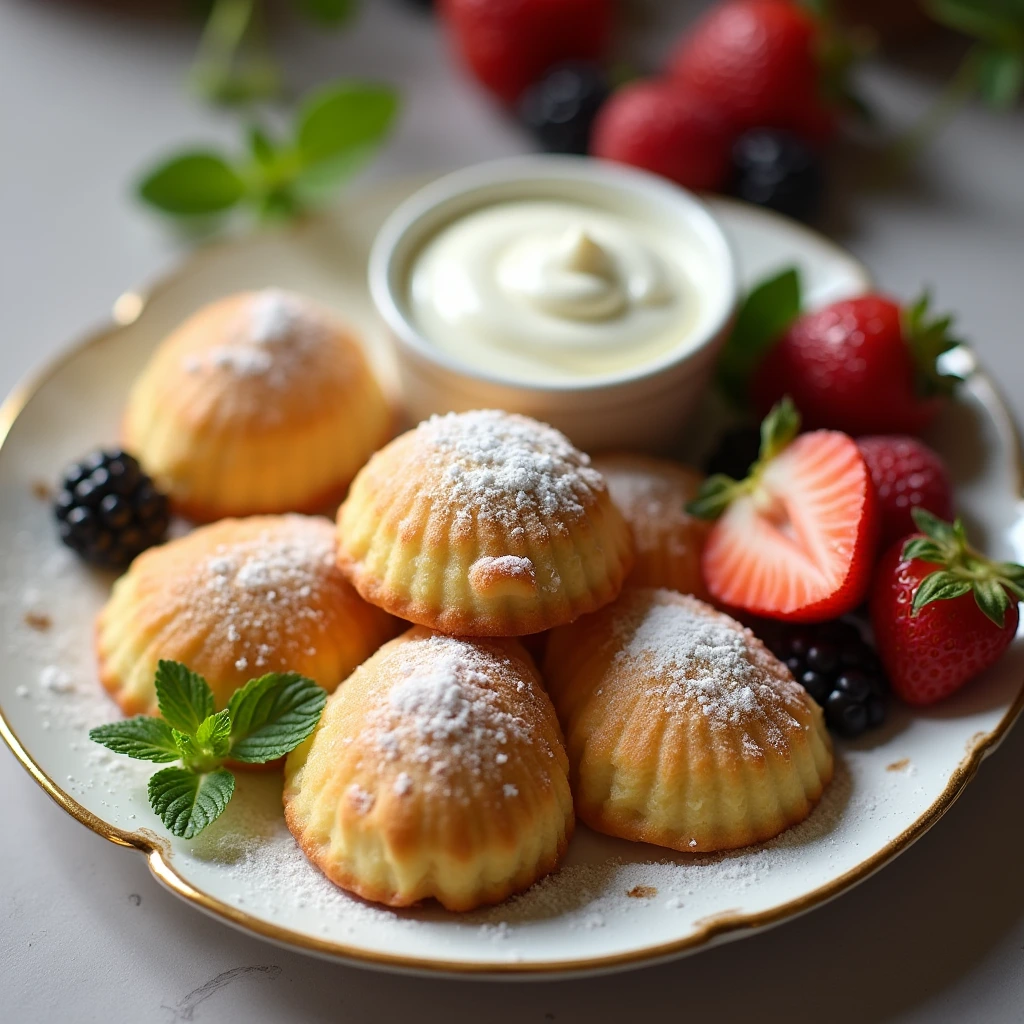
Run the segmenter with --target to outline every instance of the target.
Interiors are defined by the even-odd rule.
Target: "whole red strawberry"
[[[910,705],[928,705],[945,698],[1000,659],[1016,633],[1019,619],[1018,602],[1024,595],[1024,566],[1011,563],[993,563],[973,550],[967,543],[961,523],[949,524],[918,508],[913,517],[922,534],[890,546],[877,567],[870,600],[870,613],[877,649],[895,692]]]
[[[930,319],[927,295],[907,309],[882,294],[867,294],[800,315],[768,352],[757,369],[751,386],[754,405],[764,411],[786,394],[790,395],[809,427],[838,429],[853,435],[874,434],[917,434],[932,422],[960,378],[937,368],[938,357],[959,343],[949,335],[950,317]]]
[[[913,507],[922,507],[945,521],[953,519],[953,504],[952,489],[944,462],[936,452],[917,438],[899,435],[861,437],[858,441],[858,447],[867,465],[875,488],[881,520],[881,543],[883,547],[914,532],[916,528],[912,514]]]
[[[738,132],[757,127],[787,129],[813,142],[825,142],[833,133],[836,121],[835,109],[825,102],[825,71],[820,57],[825,43],[822,24],[793,0],[732,0],[715,6],[683,37],[670,61],[670,75],[689,94],[724,116]]]
[[[715,190],[722,187],[728,172],[733,136],[727,124],[695,99],[687,96],[665,81],[647,80],[632,83],[617,91],[602,107],[593,126],[590,149],[592,155],[633,165],[664,176],[687,188],[698,190]]]
[[[441,0],[440,13],[457,52],[480,83],[505,103],[513,104],[528,86],[535,82],[554,64],[570,60],[602,60],[608,50],[612,19],[611,0]]]
[[[869,586],[877,547],[877,525],[874,490],[864,461],[851,437],[834,431],[816,431],[798,435],[800,417],[788,398],[775,407],[761,426],[761,452],[747,479],[739,481],[720,474],[709,477],[687,509],[692,515],[716,520],[702,552],[702,574],[714,601],[740,611],[768,618],[806,622],[828,621],[849,612],[863,601]]]

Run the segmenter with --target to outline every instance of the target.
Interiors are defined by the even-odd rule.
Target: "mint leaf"
[[[96,727],[90,730],[89,738],[114,752],[138,759],[164,763],[178,760],[180,756],[171,728],[165,721],[146,715],[140,715],[130,719]]]
[[[990,106],[1005,110],[1014,106],[1024,90],[1024,52],[1017,52],[999,49],[992,49],[983,51],[979,59],[978,70],[978,89],[981,96]],[[1022,21],[1024,21],[1024,10],[1022,10]]]
[[[211,756],[217,758],[222,758],[226,756],[230,747],[230,738],[232,729],[231,716],[227,708],[206,718],[200,725],[195,734],[195,740],[200,749]]]
[[[352,81],[346,81],[326,87],[304,102],[298,116],[296,144],[303,161],[308,165],[335,158],[346,151],[379,143],[389,131],[398,108],[397,94],[388,87]]]
[[[319,721],[327,696],[324,690],[311,680],[296,673],[274,673],[252,680],[232,695],[228,708],[232,721],[230,758],[245,763],[262,763],[278,758],[289,752],[311,734]]]
[[[294,178],[293,189],[303,203],[316,204],[329,197],[338,186],[353,175],[373,156],[374,146],[366,145],[346,150],[331,158],[303,167]]]
[[[180,154],[159,165],[145,175],[138,185],[138,193],[144,201],[166,213],[188,216],[209,215],[225,212],[240,202],[246,191],[245,184],[237,172],[218,154],[208,151],[194,151]]]
[[[301,0],[301,5],[306,14],[313,19],[330,27],[336,27],[351,17],[355,9],[355,0]]]
[[[214,713],[214,696],[204,678],[181,663],[160,659],[155,678],[155,688],[160,712],[166,722],[173,728],[190,736],[194,735],[203,721]]]
[[[249,126],[248,133],[249,150],[256,161],[265,168],[271,166],[277,158],[278,148],[269,136],[259,124],[254,123]]]
[[[799,315],[802,303],[800,275],[796,268],[791,267],[758,284],[748,293],[739,310],[732,331],[720,356],[717,373],[719,388],[736,404],[745,405],[748,399],[749,379],[772,345]]]
[[[171,833],[180,838],[191,839],[222,814],[234,791],[235,779],[230,770],[220,769],[203,774],[177,767],[162,769],[149,779],[148,792],[151,807]]]

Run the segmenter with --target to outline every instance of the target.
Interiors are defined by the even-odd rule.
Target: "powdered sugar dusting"
[[[494,410],[481,410],[457,414],[435,415],[415,429],[415,458],[431,466],[439,482],[435,499],[460,505],[460,516],[495,519],[511,529],[522,526],[524,517],[580,517],[604,488],[603,477],[590,466],[590,457],[574,448],[561,432],[525,417]]]
[[[324,614],[309,597],[322,587],[325,576],[334,571],[334,536],[327,523],[324,529],[314,528],[313,523],[296,516],[289,529],[263,530],[251,537],[219,545],[201,568],[199,578],[181,581],[189,594],[181,593],[183,604],[198,597],[198,610],[207,622],[215,623],[224,640],[238,648],[236,667],[262,669],[269,665],[276,650],[282,665],[298,652],[297,641],[291,637],[290,624],[297,620],[318,621]],[[195,614],[195,608],[185,610],[184,615]]]
[[[372,733],[372,742],[383,762],[401,761],[426,768],[425,792],[458,798],[466,797],[466,777],[503,786],[506,797],[516,786],[503,782],[503,767],[509,760],[505,751],[511,741],[523,746],[534,742],[533,731],[525,719],[507,710],[494,682],[500,676],[510,683],[522,669],[493,649],[454,638],[434,635],[408,643],[397,649],[399,678],[366,722]],[[394,784],[396,793],[407,793],[417,784],[403,771]]]
[[[234,324],[230,327],[222,344],[199,353],[191,353],[184,357],[183,367],[188,374],[197,374],[209,369],[226,371],[239,378],[256,378],[273,388],[286,388],[300,375],[313,367],[315,355],[330,332],[330,327],[315,309],[297,295],[276,289],[266,289],[252,294],[244,304]]]
[[[637,590],[621,603],[622,613],[614,622],[616,639],[620,646],[612,665],[636,673],[639,669],[649,681],[648,693],[656,695],[669,715],[691,715],[695,708],[709,720],[712,726],[730,729],[757,721],[759,735],[766,734],[771,742],[785,742],[773,724],[788,718],[787,707],[806,700],[803,690],[787,674],[770,672],[752,634],[725,616],[708,613],[700,603],[666,591]],[[741,739],[752,754],[758,750],[756,742],[743,732]],[[791,725],[800,727],[794,718]]]

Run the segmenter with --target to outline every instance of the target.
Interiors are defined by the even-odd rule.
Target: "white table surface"
[[[293,1021],[601,1022],[631,1019],[752,1020],[995,1022],[1024,1021],[1024,728],[1016,729],[941,823],[893,865],[834,903],[768,933],[665,966],[568,982],[501,984],[398,977],[328,963],[266,944],[201,915],[156,884],[141,857],[96,837],[50,802],[4,747],[0,752],[0,1018],[15,1024],[56,1021],[208,1021],[223,1024]],[[162,149],[184,141],[235,137],[231,120],[194,103],[180,87],[195,31],[179,23],[129,17],[68,0],[1,0],[0,5],[0,391],[104,316],[119,292],[173,265],[182,246],[126,197],[130,175]],[[852,169],[842,173],[835,231],[893,292],[908,297],[928,282],[998,377],[1021,419],[1024,404],[1024,119],[971,111],[953,126],[912,181],[894,194],[846,190]],[[392,0],[364,0],[366,15],[356,30],[335,38],[298,30],[280,42],[291,80],[299,87],[342,73],[384,77],[405,87],[402,129],[372,173],[384,175],[461,164],[522,150],[524,137],[450,70],[430,21]],[[875,67],[867,83],[900,118],[920,110],[934,83],[927,77]],[[692,4],[665,2],[671,13],[632,33],[631,49],[651,57],[666,47],[665,20],[684,20]]]

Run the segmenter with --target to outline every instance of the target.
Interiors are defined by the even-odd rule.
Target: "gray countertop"
[[[896,863],[832,904],[768,933],[657,968],[570,982],[500,984],[397,977],[340,966],[269,945],[204,916],[164,890],[150,877],[143,858],[94,836],[51,803],[5,749],[0,750],[5,825],[0,831],[0,1012],[6,1021],[215,1021],[223,1024],[289,1021],[600,1022],[635,1018],[641,1006],[648,1019],[793,1020],[999,1022],[1024,1021],[1024,728],[1016,729],[942,821]],[[6,391],[26,372],[104,318],[118,293],[174,265],[183,248],[125,197],[130,175],[163,148],[187,140],[233,139],[233,122],[193,102],[180,86],[195,37],[188,25],[112,13],[94,5],[50,0],[6,0],[0,9],[0,389]],[[906,298],[928,283],[1002,384],[1020,420],[1024,412],[1024,119],[972,110],[959,119],[900,190],[879,193],[851,187],[860,172],[854,155],[839,159],[832,231],[869,265],[885,287]],[[343,74],[387,77],[405,88],[403,127],[373,174],[433,169],[521,151],[525,138],[450,70],[431,22],[396,0],[365,0],[366,14],[356,30],[335,38],[295,30],[280,45],[296,86]],[[868,89],[900,120],[920,110],[935,86],[928,74],[874,67],[866,75]],[[652,57],[668,37],[655,20],[632,34],[636,50]],[[660,19],[685,19],[692,4],[665,4]]]

